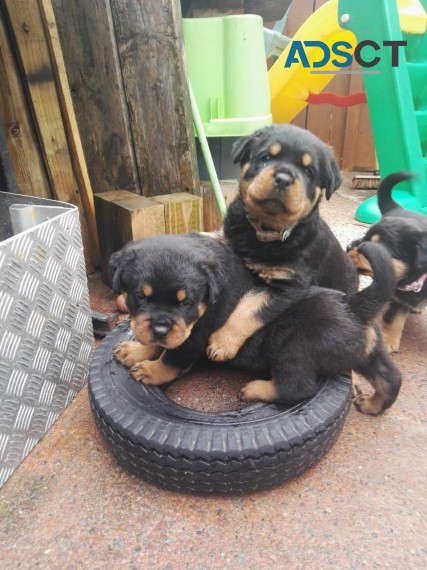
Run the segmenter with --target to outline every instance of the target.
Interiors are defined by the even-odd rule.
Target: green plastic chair
[[[263,21],[261,17],[256,15],[234,15],[221,17],[183,19],[184,39],[189,77],[206,136],[211,137],[244,136],[251,134],[259,128],[271,124],[272,120],[266,61],[264,47]]]

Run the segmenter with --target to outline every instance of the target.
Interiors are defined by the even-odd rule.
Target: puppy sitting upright
[[[341,175],[330,148],[310,132],[291,125],[275,125],[260,130],[251,136],[237,141],[233,148],[234,163],[239,162],[241,167],[240,194],[229,207],[224,222],[224,235],[227,242],[253,272],[272,285],[270,305],[272,319],[285,310],[295,302],[295,296],[312,284],[339,290],[349,294],[354,294],[358,286],[357,271],[328,226],[320,217],[318,206],[323,194],[328,200],[341,183]],[[250,305],[241,304],[224,327],[212,336],[209,351],[210,357],[216,360],[223,360],[234,356],[247,337],[258,329],[259,322],[251,316],[260,308],[252,299]],[[263,305],[264,301],[261,295],[258,302]],[[242,326],[243,318],[248,326]]]
[[[384,339],[389,352],[398,351],[405,322],[407,317],[411,311],[420,309],[427,304],[427,216],[404,209],[392,199],[392,190],[395,185],[405,180],[412,178],[413,174],[406,172],[398,172],[386,177],[381,183],[378,190],[378,204],[383,218],[371,227],[363,238],[355,241],[349,247],[349,254],[353,259],[361,274],[372,275],[372,270],[364,257],[359,255],[357,248],[363,241],[378,241],[388,250],[400,271],[400,277],[392,300],[383,316],[382,326]]]

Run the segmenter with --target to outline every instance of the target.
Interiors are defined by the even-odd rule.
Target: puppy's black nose
[[[286,172],[277,172],[275,175],[275,183],[278,189],[281,190],[285,190],[289,188],[294,180],[294,177],[290,174]]]
[[[171,329],[171,323],[165,320],[159,320],[152,324],[151,328],[153,336],[157,337],[158,338],[164,338],[167,336]]]

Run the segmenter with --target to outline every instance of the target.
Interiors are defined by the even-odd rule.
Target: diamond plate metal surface
[[[0,242],[0,486],[5,482],[86,382],[93,339],[88,292],[78,212],[77,208],[68,205],[69,209],[56,217],[24,232]]]

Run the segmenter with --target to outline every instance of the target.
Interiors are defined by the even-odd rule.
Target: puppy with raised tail
[[[397,172],[386,177],[381,183],[378,190],[378,205],[383,218],[371,227],[363,238],[355,241],[348,247],[349,253],[361,274],[372,275],[372,270],[370,265],[358,250],[361,243],[369,241],[378,242],[387,249],[393,259],[398,276],[398,282],[392,299],[382,318],[382,327],[384,339],[389,352],[395,352],[399,350],[402,334],[407,317],[411,312],[418,311],[427,305],[427,216],[416,212],[406,210],[394,201],[392,197],[392,190],[395,185],[414,176],[409,172]]]

